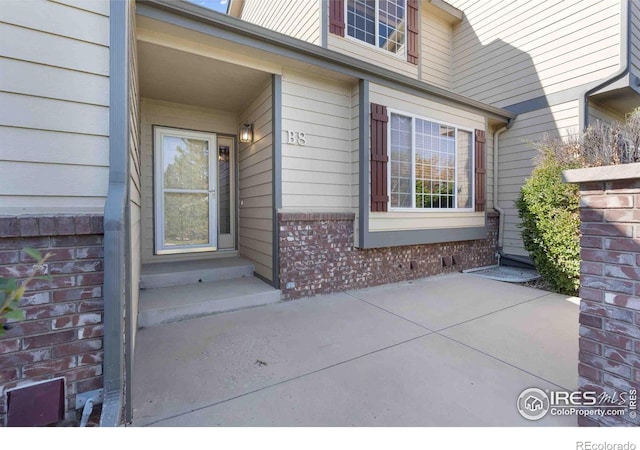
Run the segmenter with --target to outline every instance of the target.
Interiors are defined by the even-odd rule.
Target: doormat
[[[532,281],[540,278],[540,274],[536,270],[524,268],[505,266],[488,266],[484,267],[462,271],[465,273],[495,280],[507,282],[520,283]]]

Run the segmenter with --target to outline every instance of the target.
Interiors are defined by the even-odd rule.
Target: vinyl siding
[[[528,256],[523,246],[519,226],[520,220],[514,203],[518,198],[521,187],[530,175],[535,165],[535,160],[538,154],[534,148],[533,143],[542,139],[545,133],[554,138],[566,138],[577,134],[579,125],[578,104],[577,100],[519,115],[512,128],[501,135],[499,153],[499,205],[505,210],[505,225],[503,245],[503,250],[505,254]]]
[[[273,114],[271,81],[241,115],[237,124],[248,123],[254,124],[254,140],[252,144],[240,144],[239,161],[239,198],[240,202],[239,217],[239,250],[241,255],[251,260],[254,264],[256,273],[271,281],[273,277],[272,245],[273,241],[273,199],[272,190],[273,184],[272,157],[273,153],[272,118]]]
[[[616,0],[538,0],[526,2],[495,1],[490,3],[458,0],[452,0],[452,4],[465,12],[464,21],[454,29],[453,80],[453,90],[467,96],[502,107],[599,80],[615,72],[619,66],[620,2]]]
[[[598,120],[610,124],[614,122],[625,122],[625,117],[623,113],[621,113],[603,105],[597,104],[593,102],[590,102],[589,109],[589,123],[592,124]]]
[[[141,262],[141,168],[140,139],[140,105],[138,75],[137,43],[135,33],[135,2],[130,2],[129,9],[130,26],[129,37],[129,55],[130,59],[129,72],[129,160],[130,177],[129,182],[129,225],[130,229],[129,252],[131,262],[130,267],[130,286],[131,308],[128,319],[132,333],[129,351],[134,354],[137,324],[139,293],[139,285]]]
[[[426,2],[422,2],[420,31],[421,51],[421,80],[434,85],[447,89],[452,89],[453,39],[453,27],[445,20],[437,15],[434,10],[435,8]]]
[[[211,258],[211,252],[169,255],[154,255],[153,162],[153,125],[180,128],[190,130],[237,135],[238,116],[234,113],[143,98],[141,102],[141,233],[142,263],[174,261],[193,259]]]
[[[80,7],[72,2],[30,1],[5,0],[0,10],[0,105],[0,198],[3,213],[103,212],[108,183],[109,85],[109,2],[105,0],[94,1]],[[25,173],[30,179],[38,182],[25,182]]]
[[[283,75],[282,96],[282,210],[287,211],[318,211],[347,212],[351,211],[352,177],[351,155],[352,147],[352,85],[328,80],[296,72],[288,71]],[[305,132],[307,144],[303,146],[287,143],[287,131]]]
[[[371,83],[369,92],[370,102],[384,105],[391,109],[458,126],[470,130],[485,129],[485,117],[468,111],[461,110],[450,104],[435,102]],[[369,213],[369,232],[384,231],[447,228],[458,228],[484,226],[485,222],[485,212],[424,212],[420,211],[404,212],[391,211],[393,212]]]
[[[320,29],[320,6],[321,0],[245,0],[240,18],[251,23],[315,44],[320,45],[321,34]]]

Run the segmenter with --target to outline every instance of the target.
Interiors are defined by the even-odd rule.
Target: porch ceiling
[[[271,74],[229,63],[145,42],[138,41],[138,47],[140,92],[143,97],[234,112],[243,111],[264,87],[270,78]]]

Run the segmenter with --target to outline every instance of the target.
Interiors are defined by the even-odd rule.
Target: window
[[[395,54],[404,55],[405,49],[406,0],[347,0],[346,4],[347,12],[347,35],[359,40],[386,50]]]
[[[473,153],[472,132],[416,117],[391,112],[389,127],[390,135],[389,169],[390,175],[390,208],[430,209],[472,209],[472,179]]]

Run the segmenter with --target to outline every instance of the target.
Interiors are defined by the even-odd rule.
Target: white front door
[[[217,250],[217,205],[216,201],[217,173],[217,146],[215,134],[167,128],[154,127],[154,182],[155,250],[156,254],[162,254],[213,251]]]

